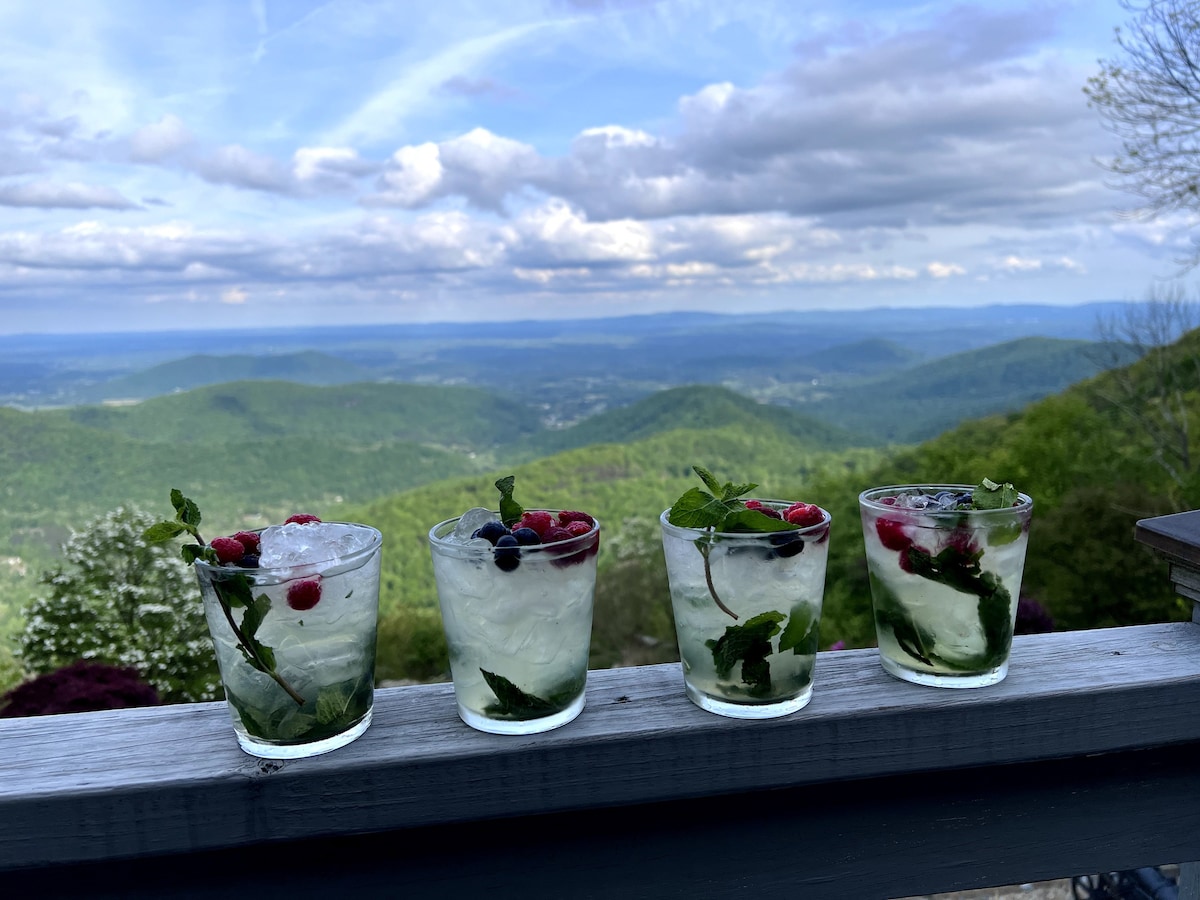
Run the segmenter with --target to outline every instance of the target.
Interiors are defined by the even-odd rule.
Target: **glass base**
[[[508,735],[522,735],[540,733],[560,727],[574,720],[582,711],[585,705],[585,695],[583,691],[561,712],[535,719],[521,720],[503,720],[488,717],[478,712],[469,709],[459,702],[457,705],[458,715],[464,723],[475,729],[486,733]]]
[[[360,721],[345,731],[322,740],[305,743],[288,745],[268,743],[235,729],[238,742],[242,750],[253,756],[269,759],[299,759],[323,754],[347,745],[365,732],[371,723],[373,710],[369,709]]]
[[[997,684],[1006,678],[1008,668],[1008,660],[991,669],[976,673],[950,674],[932,673],[914,670],[903,666],[881,653],[880,662],[883,669],[892,676],[907,682],[926,686],[961,689],[982,687]]]
[[[716,698],[700,691],[685,680],[685,690],[688,697],[695,705],[709,712],[726,717],[744,719],[766,719],[784,716],[800,710],[810,702],[813,692],[812,684],[804,691],[795,697],[780,701],[765,703],[742,703]]]

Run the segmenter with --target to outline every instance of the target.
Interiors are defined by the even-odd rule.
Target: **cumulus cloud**
[[[250,150],[240,145],[234,144],[221,147],[210,153],[195,160],[193,164],[195,171],[208,181],[261,191],[276,192],[285,192],[291,189],[293,183],[288,170],[277,160],[271,156]]]
[[[0,184],[0,206],[69,209],[105,208],[117,210],[134,209],[136,205],[112,188],[78,183],[60,183],[43,181],[12,184]]]
[[[133,133],[129,140],[131,159],[137,162],[159,162],[177,153],[191,143],[194,139],[191,133],[177,116],[166,114],[156,123],[144,126]]]

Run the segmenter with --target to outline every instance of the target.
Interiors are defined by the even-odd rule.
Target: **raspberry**
[[[802,502],[797,502],[788,507],[782,516],[786,521],[802,528],[818,524],[825,518],[821,509],[815,505]]]
[[[233,535],[233,538],[241,543],[246,553],[253,554],[258,554],[260,551],[260,537],[258,533],[249,531],[240,531]]]
[[[894,519],[881,518],[876,521],[876,531],[882,545],[887,549],[903,553],[912,545],[913,541],[905,532],[903,523]]]
[[[552,526],[542,537],[543,541],[546,543],[556,542],[570,539],[573,535],[567,529],[556,526]]]
[[[763,504],[758,500],[756,499],[746,500],[744,505],[748,509],[757,509],[761,510],[763,508]]]
[[[285,524],[308,524],[321,523],[322,520],[316,516],[311,514],[295,514],[285,520]]]
[[[525,511],[520,520],[515,527],[520,528],[530,528],[538,534],[541,539],[545,542],[547,532],[555,525],[554,518],[551,513],[541,510]]]
[[[315,607],[321,598],[322,587],[319,580],[304,580],[292,583],[288,588],[287,595],[288,605],[293,609],[299,611],[306,611]]]
[[[595,525],[590,525],[586,522],[581,520],[573,520],[565,525],[565,529],[571,536],[576,537],[588,534]]]
[[[773,519],[782,520],[784,516],[779,511],[769,507],[764,506],[760,506],[757,511]]]
[[[559,523],[564,527],[573,522],[584,522],[591,528],[595,523],[594,518],[586,513],[578,511],[568,511],[559,511],[558,517]]]
[[[211,546],[216,554],[218,559],[222,564],[239,562],[246,553],[246,549],[240,541],[231,537],[220,537],[212,539]]]
[[[980,552],[981,547],[974,541],[972,531],[963,529],[955,529],[945,541],[945,547],[952,548],[965,559],[970,559]]]

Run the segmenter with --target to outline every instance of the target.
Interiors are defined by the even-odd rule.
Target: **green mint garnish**
[[[565,709],[578,695],[583,686],[582,679],[574,678],[556,688],[548,698],[542,698],[524,691],[504,677],[480,668],[480,672],[498,701],[485,708],[485,712],[492,716],[520,721],[542,718]]]
[[[249,579],[242,573],[232,573],[226,578],[214,578],[211,582],[227,622],[238,640],[238,647],[250,666],[269,676],[300,706],[304,706],[305,700],[276,670],[276,661],[273,649],[257,640],[255,635],[271,605],[270,598],[264,593],[254,599]],[[174,520],[161,521],[152,525],[143,532],[143,539],[150,543],[162,543],[184,534],[190,535],[197,543],[182,545],[181,555],[189,566],[199,558],[214,565],[220,565],[215,552],[203,539],[198,531],[202,518],[199,507],[177,489],[172,489],[170,495],[176,515]],[[240,627],[234,620],[232,611],[235,607],[245,609]]]
[[[496,481],[495,486],[501,494],[499,509],[502,523],[506,526],[510,526],[521,518],[524,512],[523,508],[513,500],[513,493],[515,481],[515,475],[510,475]]]
[[[1013,484],[1007,482],[999,484],[985,477],[979,486],[975,487],[972,493],[972,504],[974,509],[981,510],[1001,509],[1011,507],[1017,502],[1019,495]]]
[[[780,632],[780,623],[786,618],[782,612],[770,611],[755,616],[741,625],[726,626],[724,635],[718,640],[709,640],[704,643],[711,650],[718,677],[728,678],[736,664],[741,661],[741,680],[749,686],[752,694],[768,694],[771,689],[770,665],[767,659],[773,651],[770,639]]]

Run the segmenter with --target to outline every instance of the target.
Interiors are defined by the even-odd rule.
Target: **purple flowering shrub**
[[[70,665],[32,679],[19,685],[0,697],[0,717],[22,717],[159,705],[160,701],[156,689],[141,680],[136,670],[80,660]]]

